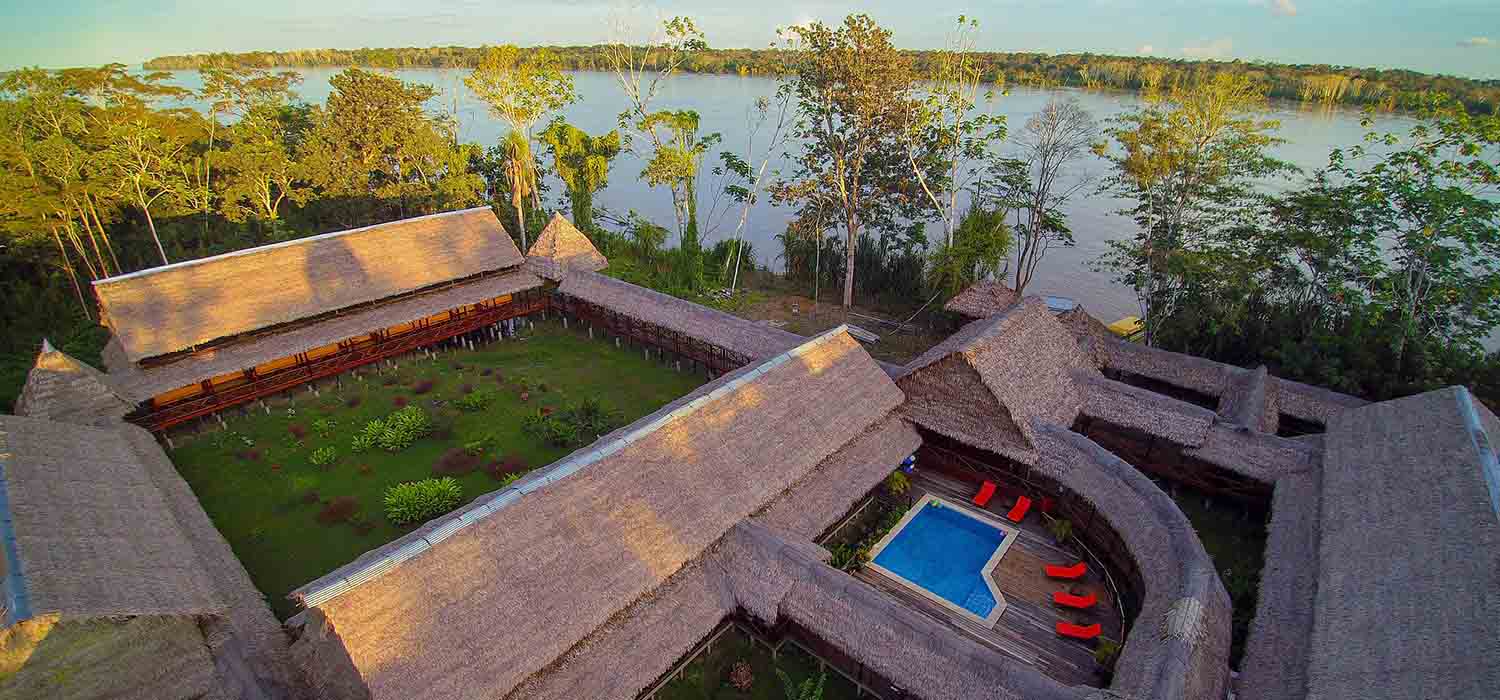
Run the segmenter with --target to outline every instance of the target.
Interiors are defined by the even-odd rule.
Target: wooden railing
[[[132,422],[153,431],[162,431],[190,420],[293,388],[314,380],[339,374],[355,368],[440,342],[509,319],[544,311],[549,307],[549,296],[541,293],[519,295],[506,303],[491,307],[482,307],[444,321],[420,327],[399,335],[373,340],[368,339],[348,345],[333,355],[297,364],[270,374],[255,377],[247,383],[221,389],[212,389],[201,395],[160,407],[149,407],[126,418]]]

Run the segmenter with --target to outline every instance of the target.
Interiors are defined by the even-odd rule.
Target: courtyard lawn
[[[783,671],[794,684],[801,684],[805,679],[814,678],[819,671],[819,661],[794,644],[783,643],[774,661],[768,648],[753,642],[735,627],[720,636],[711,648],[683,668],[680,674],[654,695],[659,700],[786,700],[788,696],[776,669]],[[822,700],[852,700],[858,696],[856,686],[832,669],[827,669]],[[741,691],[731,683],[731,672],[735,662],[747,662],[751,668],[750,687]]]
[[[324,387],[319,397],[300,389],[292,402],[269,403],[269,414],[252,404],[246,416],[235,410],[225,413],[228,429],[198,435],[168,453],[277,615],[284,619],[297,611],[287,593],[416,528],[394,526],[384,516],[383,493],[392,484],[443,475],[453,475],[463,487],[465,502],[502,487],[499,477],[545,466],[577,448],[553,446],[523,431],[522,420],[544,407],[559,411],[586,399],[599,399],[613,414],[612,428],[624,425],[691,391],[705,379],[702,374],[679,372],[628,347],[624,349],[553,324],[539,324],[518,339],[508,339],[468,351],[445,351],[435,360],[403,361],[397,369],[361,368],[362,381],[344,374],[341,388]],[[369,421],[393,413],[403,403],[424,408],[436,424],[433,433],[398,453],[375,449],[356,454],[350,449],[353,436]],[[467,391],[494,391],[495,399],[482,410],[466,413],[452,404]],[[313,451],[328,447],[336,449],[337,460],[322,467],[312,464]],[[481,439],[488,443],[479,457],[469,457],[461,448]],[[349,518],[331,504],[351,498],[358,504]],[[433,471],[447,454],[447,473]]]

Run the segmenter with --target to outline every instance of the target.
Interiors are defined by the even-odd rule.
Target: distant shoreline
[[[1474,79],[1404,70],[1236,61],[1207,61],[1082,53],[1065,54],[974,52],[987,81],[1034,87],[1103,88],[1140,93],[1154,85],[1165,87],[1203,73],[1250,72],[1267,84],[1267,97],[1302,103],[1369,106],[1386,111],[1402,110],[1432,91],[1451,94],[1476,114],[1500,111],[1500,79]],[[141,65],[147,70],[194,70],[212,66],[247,69],[367,67],[389,69],[472,69],[486,48],[451,46],[421,48],[331,49],[173,55],[152,58]],[[767,76],[780,74],[785,53],[770,49],[712,49],[694,53],[680,68],[687,73]],[[609,70],[603,45],[529,47],[525,51],[549,50],[557,54],[564,70]],[[929,50],[907,50],[919,72],[924,72],[939,52]]]

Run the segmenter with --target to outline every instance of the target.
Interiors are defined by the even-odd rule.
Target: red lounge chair
[[[1018,498],[1016,503],[1013,508],[1009,511],[1006,517],[1013,522],[1020,523],[1026,515],[1032,503],[1031,499],[1023,495]]]
[[[1091,640],[1096,638],[1101,634],[1102,630],[1101,625],[1097,623],[1085,626],[1064,622],[1058,622],[1056,625],[1056,632],[1061,636],[1069,637],[1084,640]]]
[[[973,503],[977,506],[984,507],[992,498],[996,490],[996,485],[989,481],[984,481],[978,493],[973,499]]]
[[[1061,591],[1055,591],[1052,596],[1054,603],[1061,606],[1080,609],[1085,609],[1090,608],[1095,605],[1097,601],[1097,597],[1095,593],[1091,592],[1086,595],[1076,595]]]
[[[1073,565],[1068,566],[1045,565],[1044,568],[1045,575],[1050,578],[1061,579],[1076,579],[1082,577],[1087,571],[1087,564],[1081,561]]]

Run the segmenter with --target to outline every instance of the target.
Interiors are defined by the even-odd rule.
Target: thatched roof
[[[1000,282],[992,281],[981,281],[971,286],[949,300],[944,306],[945,310],[975,319],[981,319],[1003,312],[1021,301],[1021,297],[1013,290]]]
[[[231,697],[300,698],[302,682],[292,671],[278,624],[230,549],[149,432],[123,423],[114,428],[86,427],[24,417],[0,416],[0,478],[3,488],[6,591],[10,621],[56,615],[65,620],[150,616],[191,618],[214,662],[217,687]],[[141,669],[119,668],[121,677],[135,677]]]
[[[622,611],[546,669],[534,676],[511,693],[512,698],[618,698],[628,700],[646,688],[726,617],[734,613],[736,603],[723,584],[722,565],[713,559],[720,548],[716,545],[705,554],[706,560],[686,565],[665,584]],[[911,427],[893,415],[871,426],[783,493],[753,521],[765,523],[809,541],[843,516],[855,503],[919,445],[920,439]]]
[[[902,411],[911,420],[924,428],[1022,462],[1033,461],[1032,421],[1071,426],[1083,405],[1087,394],[1075,385],[1074,373],[1096,371],[1071,334],[1058,321],[1040,299],[1030,298],[1007,311],[969,324],[907,365],[907,371],[898,382],[909,398]]]
[[[10,580],[20,584],[16,597],[24,601],[22,615],[57,613],[78,616],[209,613],[222,607],[162,495],[119,430],[100,429],[22,417],[0,416],[0,454],[6,455],[2,466],[11,535],[7,543],[20,567],[8,572]]]
[[[554,474],[525,494],[509,495],[505,507],[467,514],[471,522],[418,554],[318,605],[329,629],[327,649],[308,651],[311,666],[345,654],[374,698],[499,697],[550,664],[637,599],[657,589],[737,523],[766,504],[897,406],[902,394],[861,347],[840,328],[743,372],[725,377],[714,390],[664,415],[652,415],[586,449],[568,475]]]
[[[35,364],[29,374],[15,406],[17,414],[82,425],[106,425],[116,423],[132,409],[132,404],[122,397],[113,380],[98,370],[52,347],[45,339]]]
[[[567,276],[558,288],[561,293],[725,349],[751,359],[769,357],[802,343],[803,337],[761,323],[742,318],[593,272],[577,272]]]
[[[1230,600],[1193,527],[1169,496],[1137,469],[1081,435],[1055,425],[1038,425],[1036,431],[1040,456],[1035,469],[1058,482],[1068,492],[1090,502],[1120,538],[1140,573],[1141,608],[1122,648],[1111,690],[1124,696],[1168,700],[1223,697],[1228,678],[1231,612]]]
[[[516,266],[524,260],[489,206],[420,217],[269,245],[98,280],[94,284],[106,320],[130,362],[171,353],[208,342],[373,301],[490,271]]]
[[[159,394],[213,377],[253,367],[266,362],[359,336],[465,305],[542,286],[541,280],[528,271],[519,269],[448,286],[308,323],[194,353],[167,364],[144,368],[129,362],[117,338],[112,338],[106,346],[104,356],[112,380],[130,401],[138,403]]]
[[[1345,410],[1367,405],[1369,401],[1323,388],[1284,379],[1278,379],[1278,402],[1280,412],[1299,419],[1325,425],[1336,415]]]
[[[831,527],[889,475],[902,460],[916,451],[922,441],[915,430],[901,418],[894,415],[873,425],[799,481],[755,518],[776,529],[811,541]]]
[[[527,267],[539,276],[554,281],[560,281],[569,273],[575,271],[595,272],[606,268],[609,262],[597,249],[590,240],[560,213],[554,213],[553,217],[540,233],[526,255]]]
[[[0,630],[0,700],[101,700],[196,700],[237,698],[220,685],[200,622],[192,616],[143,616],[124,618],[63,618],[55,614],[42,616]]]
[[[1226,390],[1220,397],[1217,413],[1224,421],[1274,435],[1277,431],[1279,420],[1278,400],[1279,396],[1279,382],[1269,376],[1265,365],[1252,370],[1239,370],[1231,374]]]
[[[1077,372],[1074,379],[1086,395],[1082,413],[1089,417],[1165,439],[1179,445],[1192,446],[1200,445],[1217,418],[1213,411],[1138,387],[1102,377],[1094,373]]]
[[[1282,476],[1276,481],[1254,617],[1242,661],[1237,696],[1250,700],[1278,700],[1307,697],[1307,669],[1313,635],[1315,598],[1317,590],[1321,466],[1315,464],[1307,470]]]
[[[1464,388],[1454,387],[1344,411],[1331,419],[1326,436],[1320,511],[1319,571],[1308,683],[1308,697],[1409,698],[1500,698],[1500,533],[1500,466],[1496,465],[1494,419]]]

